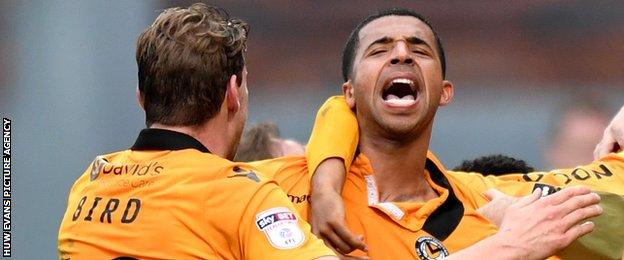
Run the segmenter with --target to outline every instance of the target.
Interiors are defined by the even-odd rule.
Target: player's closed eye
[[[387,50],[385,49],[378,49],[373,51],[372,51],[370,55],[373,56],[371,55],[375,55],[387,52]]]
[[[418,54],[426,56],[430,56],[429,52],[426,51],[421,49],[413,49],[412,52]]]

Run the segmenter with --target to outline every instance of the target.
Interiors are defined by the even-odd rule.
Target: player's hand
[[[365,251],[367,250],[362,235],[357,236],[351,233],[345,222],[345,211],[341,195],[341,191],[345,181],[346,173],[342,159],[330,158],[322,162],[318,167],[312,178],[311,199],[311,208],[310,223],[312,227],[312,232],[343,257],[354,250],[359,249]]]
[[[501,224],[499,231],[495,236],[504,241],[503,247],[511,249],[518,256],[522,259],[543,259],[555,254],[560,250],[564,248],[580,237],[594,230],[594,224],[583,220],[602,214],[602,209],[598,204],[601,198],[596,194],[591,192],[588,188],[579,186],[562,189],[558,192],[540,199],[541,190],[537,189],[533,194],[522,198],[515,203],[509,206]]]
[[[624,148],[624,108],[623,106],[610,123],[605,130],[602,138],[596,147],[594,151],[594,159],[599,159],[609,153],[613,152],[617,152]]]
[[[478,212],[487,218],[493,223],[497,226],[500,227],[502,221],[506,211],[513,204],[517,202],[521,198],[507,195],[503,193],[496,189],[489,189],[484,195],[491,201],[477,210]]]

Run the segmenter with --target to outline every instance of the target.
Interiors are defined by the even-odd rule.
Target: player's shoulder
[[[227,167],[234,162],[211,153],[203,152],[193,149],[187,149],[183,150],[174,151],[167,155],[168,159],[173,162],[177,164],[184,165],[190,167],[194,167],[206,169],[217,169]]]
[[[464,192],[475,191],[480,192],[488,183],[495,182],[495,176],[485,176],[481,173],[473,172],[451,171],[446,171],[446,175],[449,180],[455,187]]]
[[[181,170],[189,173],[206,180],[218,179],[219,180],[227,180],[236,177],[244,176],[255,182],[260,182],[264,179],[260,177],[255,177],[257,171],[254,167],[244,163],[235,162],[211,153],[206,153],[195,150],[190,149],[181,151],[168,155],[169,157],[165,162],[177,171]]]
[[[214,154],[202,152],[194,149],[186,149],[173,151],[138,151],[128,150],[97,156],[85,174],[103,169],[108,165],[115,165],[121,167],[126,164],[155,165],[161,167],[159,175],[178,180],[176,182],[187,184],[193,184],[198,187],[202,187],[206,185],[197,185],[203,183],[209,185],[226,185],[228,188],[235,184],[239,184],[245,186],[252,186],[261,184],[269,180],[262,175],[253,167],[244,163],[234,162]]]
[[[215,167],[214,170],[213,177],[217,178],[215,181],[222,183],[223,187],[232,190],[236,190],[237,193],[255,193],[257,190],[265,188],[277,188],[276,182],[267,174],[250,164],[241,162],[233,162],[222,158],[219,161],[219,165],[205,165],[208,167]]]
[[[252,166],[260,168],[263,167],[280,167],[296,165],[307,165],[307,161],[305,156],[283,156],[285,157],[280,157],[269,159],[257,161],[249,162],[248,164]]]
[[[123,155],[129,152],[129,150],[120,150],[122,151],[117,151],[105,154],[97,155],[93,159],[88,165],[83,173],[78,179],[75,183],[75,185],[80,183],[82,181],[91,179],[93,175],[98,173],[101,169],[104,164],[111,162],[116,161],[125,156]]]
[[[475,172],[458,171],[452,170],[446,170],[447,175],[449,175],[455,178],[472,178],[484,176],[481,173]]]
[[[258,161],[249,162],[249,165],[253,166],[261,171],[267,176],[272,177],[276,174],[282,172],[286,169],[307,169],[307,161],[305,156],[287,156]]]
[[[226,176],[225,174],[226,179],[232,182],[239,182],[244,185],[247,184],[247,186],[259,186],[264,184],[270,181],[270,178],[258,171],[255,167],[242,163],[233,163],[225,169]]]
[[[272,194],[283,192],[274,179],[267,176],[250,165],[243,163],[231,163],[226,170],[225,168],[224,175],[219,179],[212,183],[214,184],[218,184],[217,189],[221,190],[224,194],[228,194],[227,196],[235,201],[245,201],[249,205],[256,203],[260,203],[267,200],[275,200],[275,198]],[[285,199],[286,195],[284,194],[283,198]]]
[[[96,163],[98,160],[103,161],[110,162],[124,160],[127,156],[127,154],[132,150],[120,150],[118,151],[111,152],[109,153],[101,154],[94,156],[94,157],[89,166],[89,167],[93,167]]]
[[[475,185],[480,185],[486,183],[492,183],[503,180],[516,180],[518,174],[512,174],[499,176],[489,175],[485,175],[481,173],[475,172],[451,171],[447,171],[447,175],[451,180],[457,184],[459,184],[469,188]]]

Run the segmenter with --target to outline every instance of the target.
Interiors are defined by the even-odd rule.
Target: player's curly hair
[[[136,59],[138,66],[139,89],[146,115],[146,122],[148,126],[156,122],[167,125],[178,126],[190,126],[202,124],[216,115],[224,99],[228,80],[233,75],[237,75],[238,84],[240,84],[245,63],[244,56],[249,28],[246,22],[236,19],[231,19],[226,10],[199,3],[186,8],[175,7],[164,10],[156,19],[153,24],[140,34],[137,41]]]
[[[474,172],[482,173],[484,175],[493,175],[498,176],[513,173],[526,173],[533,172],[535,169],[522,160],[499,154],[497,155],[493,155],[483,156],[473,160],[465,160],[458,166],[453,169],[453,171]]]

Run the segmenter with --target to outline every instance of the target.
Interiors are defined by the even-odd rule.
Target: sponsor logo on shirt
[[[415,247],[418,256],[423,260],[437,260],[442,259],[449,255],[449,252],[439,240],[433,237],[429,236],[420,237],[416,242]]]
[[[539,188],[540,190],[541,188],[541,197],[545,197],[554,193],[562,189],[560,187],[556,187],[549,185],[540,183],[536,183],[533,188],[533,192],[534,191]]]
[[[264,233],[272,246],[278,249],[292,249],[302,245],[305,240],[304,234],[298,224],[296,215],[287,208],[283,207],[277,207],[275,208],[271,208],[256,215],[255,220],[257,228]]]
[[[146,165],[142,164],[120,164],[118,165],[110,163],[103,156],[99,156],[95,158],[92,164],[92,167],[90,175],[90,180],[93,181],[97,179],[101,175],[114,175],[149,176],[155,176],[161,174],[165,168],[159,164],[159,162],[150,162]]]
[[[229,178],[236,177],[245,177],[250,179],[256,182],[260,182],[261,181],[259,177],[252,171],[248,171],[241,168],[237,166],[236,165],[233,169],[233,171],[236,173],[227,177]]]

